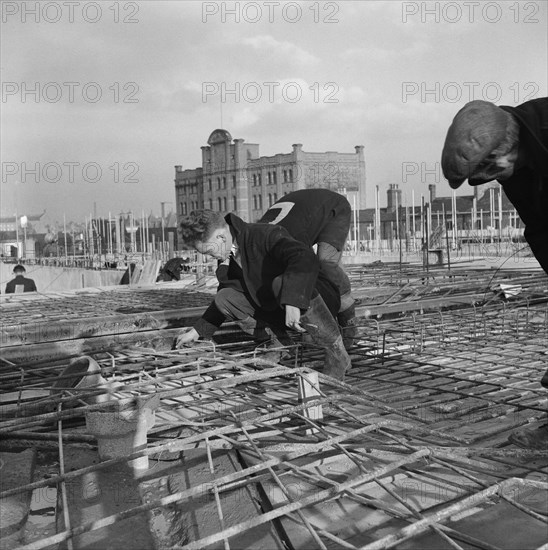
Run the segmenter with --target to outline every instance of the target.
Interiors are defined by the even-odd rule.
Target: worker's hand
[[[190,327],[185,327],[178,336],[175,345],[176,349],[181,348],[194,342],[199,339],[199,334],[194,328]]]
[[[285,323],[288,328],[295,330],[299,332],[306,332],[304,328],[300,324],[300,320],[301,314],[299,308],[291,305],[286,304],[285,307],[286,314],[285,315]]]

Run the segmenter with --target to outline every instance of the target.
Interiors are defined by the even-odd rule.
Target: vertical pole
[[[452,192],[452,209],[453,231],[453,246],[456,250],[457,248],[457,242],[458,236],[457,229],[458,221],[457,217],[456,200],[456,194],[454,190]]]
[[[415,212],[415,193],[413,189],[412,192],[412,228],[413,246],[413,250],[416,251],[416,233]]]
[[[446,204],[442,203],[443,225],[445,232],[446,247],[447,253],[448,270],[451,271],[450,252],[449,237],[447,229],[446,216],[445,209],[445,205]]]
[[[355,252],[356,256],[358,253],[358,234],[357,221],[356,200],[356,196],[354,193],[353,198],[353,214],[354,230]]]
[[[146,232],[147,252],[152,252],[151,247],[150,239],[149,226],[149,216],[146,216]]]
[[[426,267],[427,261],[427,256],[425,236],[425,232],[424,228],[425,222],[424,210],[425,206],[424,199],[424,195],[421,194],[420,222],[421,228],[421,246],[423,258],[423,267]]]
[[[409,250],[409,244],[408,240],[410,220],[409,215],[409,208],[407,204],[406,203],[405,210],[405,223],[406,243],[406,251],[408,254]]]
[[[429,254],[430,244],[429,239],[430,227],[429,223],[431,211],[430,213],[430,203],[425,203],[425,240],[426,244],[425,249],[426,247],[426,267],[427,273],[429,270]]]
[[[90,212],[90,224],[89,226],[90,236],[89,240],[90,244],[91,257],[92,267],[93,265],[93,257],[95,253],[94,241],[93,228],[93,216]]]
[[[161,257],[162,261],[165,261],[165,229],[164,225],[163,208],[163,204],[162,202],[162,206],[161,227]]]
[[[108,217],[108,252],[111,257],[113,252],[112,241],[112,226],[111,213],[109,210]]]
[[[72,247],[72,262],[74,266],[76,266],[75,257],[75,243],[74,228],[74,224],[72,221],[71,225],[71,229]]]
[[[18,221],[18,215],[16,211],[15,216],[15,224],[16,240],[17,254],[17,258],[18,260],[20,256],[19,251],[19,240]]]
[[[490,199],[489,226],[493,229],[494,223],[493,215],[494,209],[494,189],[490,188]],[[493,233],[492,229],[490,231],[491,241],[492,243],[493,241]]]
[[[63,217],[64,233],[65,253],[65,266],[69,265],[68,264],[68,250],[67,239],[66,220],[66,215],[64,212]]]
[[[502,206],[502,188],[499,188],[498,199],[498,204],[499,232],[499,241],[501,248],[502,246],[502,235],[503,237],[502,230],[503,217]]]
[[[381,250],[381,239],[382,241],[381,228],[380,212],[379,203],[379,187],[377,184],[375,194],[375,222],[376,224],[375,231],[377,243],[377,252],[380,256]]]

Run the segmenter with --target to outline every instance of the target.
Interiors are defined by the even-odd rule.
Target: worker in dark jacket
[[[342,253],[349,233],[351,221],[351,207],[345,196],[327,189],[303,189],[288,194],[272,205],[258,222],[280,225],[286,229],[291,236],[310,247],[317,245],[317,253],[322,273],[338,287],[341,298],[341,306],[336,318],[343,330],[343,339],[347,348],[351,345],[356,334],[355,321],[355,301],[351,294],[351,287],[349,279],[341,266]]]
[[[5,289],[5,294],[12,293],[16,293],[33,292],[37,291],[37,289],[34,280],[24,277],[26,270],[23,265],[18,264],[14,267],[13,271],[15,278],[8,282]]]
[[[500,183],[508,199],[512,202],[525,225],[524,236],[541,267],[548,275],[548,98],[539,98],[515,107],[503,106],[498,107],[487,101],[473,101],[465,105],[456,115],[448,131],[442,154],[442,167],[444,175],[453,189],[458,188],[467,178],[470,185],[477,185],[496,180]],[[523,447],[548,448],[548,424],[537,430],[523,430],[514,432],[510,437],[511,441]],[[542,379],[541,384],[548,389],[548,371]]]
[[[222,261],[229,259],[229,278],[239,280],[240,286],[221,286],[213,302],[198,322],[190,329],[184,329],[177,339],[177,348],[200,339],[212,339],[215,332],[225,320],[237,321],[252,326],[254,321],[260,319],[272,325],[283,325],[299,332],[308,332],[315,343],[326,350],[324,374],[343,380],[345,371],[350,368],[350,360],[345,350],[335,317],[340,307],[340,298],[336,287],[320,273],[319,261],[311,248],[303,243],[292,238],[283,227],[275,225],[246,223],[234,214],[223,215],[209,210],[202,210],[191,214],[180,222],[182,240],[197,251]]]

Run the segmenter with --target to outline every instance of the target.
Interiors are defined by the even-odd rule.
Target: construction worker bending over
[[[473,186],[496,180],[500,183],[506,195],[515,207],[525,225],[524,236],[541,267],[548,275],[548,98],[538,98],[515,107],[503,106],[499,107],[489,102],[478,100],[467,103],[456,115],[448,131],[442,154],[442,167],[444,175],[453,189],[457,189],[466,179]],[[509,437],[512,442],[522,447],[548,449],[548,423],[536,430],[517,430]],[[540,382],[548,389],[548,370]]]
[[[241,326],[254,327],[259,319],[275,327],[283,326],[301,332],[309,332],[314,343],[325,350],[324,374],[342,380],[345,372],[351,367],[350,359],[344,347],[335,317],[340,307],[340,297],[337,288],[320,271],[319,260],[310,247],[295,239],[281,226],[262,223],[247,223],[234,214],[225,215],[209,210],[200,210],[182,219],[180,226],[183,242],[200,252],[221,261],[229,260],[225,279],[230,282],[220,287],[213,302],[194,326],[183,330],[177,339],[176,346],[181,347],[200,339],[213,339],[213,335],[225,320],[238,321]]]
[[[351,225],[351,207],[345,196],[327,189],[304,189],[287,194],[268,209],[258,223],[267,223],[279,225],[285,228],[291,236],[310,247],[317,245],[317,251],[321,272],[337,286],[341,299],[340,309],[337,313],[337,319],[342,329],[345,347],[349,348],[356,336],[355,317],[355,301],[351,294],[350,280],[341,266],[342,255]]]

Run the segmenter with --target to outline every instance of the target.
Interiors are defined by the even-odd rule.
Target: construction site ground
[[[212,342],[174,351],[173,342],[181,327],[192,325],[214,297],[215,280],[197,288],[195,278],[147,287],[124,287],[0,297],[2,336],[0,414],[0,547],[14,549],[312,549],[548,549],[548,448],[519,448],[507,439],[516,429],[537,429],[547,423],[548,392],[539,382],[548,368],[548,277],[539,269],[496,269],[377,263],[347,268],[358,305],[358,335],[349,353],[353,364],[343,383],[322,374],[322,351],[296,333],[291,346],[274,349],[258,345],[235,324],[225,323]],[[127,411],[147,411],[146,441],[122,456],[100,460],[98,438],[90,433],[91,418],[109,408],[119,421]],[[73,359],[90,356],[99,364],[104,385],[75,387],[73,378],[60,376]]]

